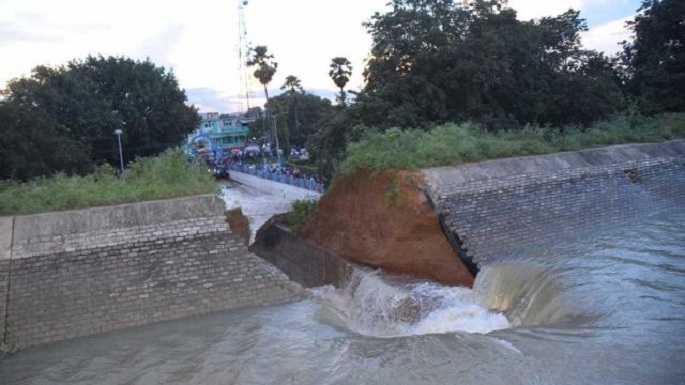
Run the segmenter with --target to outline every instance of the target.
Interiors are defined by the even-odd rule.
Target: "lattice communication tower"
[[[239,66],[239,72],[241,87],[240,97],[241,101],[241,107],[245,113],[250,109],[250,94],[252,90],[252,80],[246,63],[248,59],[249,51],[249,42],[247,36],[245,17],[244,13],[244,9],[248,4],[248,0],[237,0],[238,18],[239,38],[238,53],[240,65]]]

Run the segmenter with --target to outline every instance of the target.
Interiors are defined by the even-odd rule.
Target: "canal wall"
[[[605,227],[618,225],[648,215],[679,207],[685,207],[685,141],[678,140],[664,143],[623,145],[591,150],[495,160],[473,164],[426,169],[422,170],[426,183],[426,191],[446,235],[464,262],[475,268],[489,262],[505,258],[524,248],[545,243],[554,242]]]
[[[302,289],[274,267],[247,250],[244,240],[230,230],[226,224],[224,200],[209,195],[197,197],[111,206],[72,211],[0,218],[0,329],[4,345],[18,348],[209,312],[241,307],[281,303],[299,298]]]
[[[316,287],[324,285],[331,285],[337,287],[342,287],[347,283],[354,269],[358,269],[358,266],[339,257],[332,252],[292,233],[289,227],[279,224],[283,216],[274,216],[263,225],[256,234],[255,241],[250,247],[250,251],[252,251],[260,257],[268,261],[285,273],[290,279],[305,287]]]
[[[319,192],[287,184],[269,180],[245,173],[233,170],[230,170],[230,179],[270,194],[285,198],[291,200],[318,199],[321,195]]]

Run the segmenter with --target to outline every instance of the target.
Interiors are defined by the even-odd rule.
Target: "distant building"
[[[222,154],[228,154],[232,151],[240,150],[246,146],[249,127],[249,123],[255,120],[248,118],[241,114],[221,114],[217,112],[206,112],[200,113],[201,121],[199,125],[192,134],[188,135],[186,147],[189,154],[199,152],[206,153],[211,157]]]

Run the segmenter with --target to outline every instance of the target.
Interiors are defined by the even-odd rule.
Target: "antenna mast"
[[[246,62],[247,62],[247,56],[249,53],[249,43],[247,39],[246,25],[244,13],[244,7],[249,4],[247,0],[237,0],[238,15],[239,21],[238,25],[239,29],[239,41],[238,52],[240,64],[239,68],[241,87],[241,98],[243,101],[241,107],[245,108],[245,112],[249,111],[250,107],[250,102],[249,98],[250,90],[250,79]]]

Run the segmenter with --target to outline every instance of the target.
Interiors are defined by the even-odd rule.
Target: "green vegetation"
[[[681,0],[643,0],[634,18],[626,24],[633,34],[619,55],[610,57],[582,46],[581,36],[588,26],[578,11],[569,10],[559,15],[521,21],[505,0],[448,1],[444,0],[391,0],[385,13],[374,13],[365,25],[372,39],[369,59],[362,70],[365,83],[360,91],[345,90],[353,70],[346,57],[332,57],[329,74],[339,91],[337,104],[306,92],[297,76],[287,76],[281,95],[269,96],[268,89],[279,66],[265,45],[253,48],[245,63],[264,87],[266,113],[250,126],[250,138],[276,139],[287,157],[291,146],[307,148],[318,175],[328,183],[339,173],[347,174],[359,168],[384,169],[408,169],[511,156],[538,154],[633,142],[656,141],[685,137],[683,126],[685,102],[685,3]],[[26,212],[68,208],[183,195],[164,184],[167,177],[181,185],[207,192],[205,182],[186,182],[179,174],[152,171],[141,177],[143,160],[135,162],[122,181],[111,176],[112,168],[100,167],[94,174],[82,177],[66,177],[73,174],[86,175],[101,163],[120,164],[115,129],[123,129],[124,160],[154,155],[179,144],[200,122],[196,109],[185,104],[186,98],[174,75],[151,63],[122,58],[87,57],[56,68],[36,66],[30,78],[12,79],[0,95],[0,179],[31,182],[26,185],[3,181],[0,191],[4,212]],[[26,194],[24,209],[13,197]],[[37,191],[53,189],[44,195],[35,195]],[[168,195],[156,195],[159,190],[168,190]],[[57,173],[54,178],[33,180]]]
[[[685,112],[685,25],[680,22],[685,16],[685,3],[680,0],[643,0],[634,19],[626,24],[633,34],[619,55],[611,57],[582,47],[580,36],[588,27],[578,11],[570,10],[557,16],[530,20],[518,20],[515,10],[507,7],[504,0],[476,0],[468,2],[433,0],[392,0],[386,13],[375,13],[365,25],[373,40],[370,58],[364,70],[365,84],[352,101],[330,108],[318,122],[318,130],[308,137],[308,149],[319,173],[330,180],[337,171],[349,172],[359,166],[403,168],[437,165],[515,155],[535,154],[601,146],[610,144],[683,137],[682,133],[658,125],[665,119],[654,115],[666,112]]]
[[[289,165],[295,168],[298,168],[301,172],[309,174],[316,174],[317,170],[315,166],[312,166],[310,161],[308,160],[294,159],[289,159],[287,163]]]
[[[8,181],[0,182],[0,215],[12,215],[65,210],[149,200],[174,198],[193,195],[213,193],[216,189],[215,181],[207,169],[187,162],[183,151],[177,150],[167,152],[157,157],[140,158],[130,163],[127,172],[119,179],[115,174],[115,169],[107,164],[100,166],[94,173],[84,176],[70,176],[60,173],[48,178],[42,178],[24,183]]]
[[[318,200],[312,199],[306,199],[302,200],[295,200],[292,205],[292,209],[287,215],[287,221],[290,226],[297,231],[297,229],[302,223],[305,219],[311,215],[316,212],[318,205]]]
[[[624,50],[620,58],[625,70],[627,92],[635,101],[642,112],[649,114],[661,112],[679,112],[685,110],[685,22],[685,2],[681,0],[643,0],[634,19],[626,24],[633,33],[633,40],[623,44]]]
[[[122,142],[124,163],[136,158],[156,155],[179,144],[200,122],[196,108],[186,105],[186,95],[180,88],[174,75],[148,61],[141,62],[123,58],[90,56],[83,60],[75,60],[56,68],[38,66],[34,68],[31,77],[9,80],[6,90],[0,92],[6,98],[0,101],[0,178],[23,181],[60,172],[85,174],[93,171],[100,163],[119,164],[119,156],[116,129],[123,129]]]
[[[390,129],[383,133],[372,134],[360,141],[349,145],[347,156],[338,169],[338,175],[348,175],[361,168],[375,170],[393,169],[397,170],[439,166],[497,158],[551,153],[556,152],[577,150],[623,143],[648,142],[655,142],[685,137],[685,113],[668,113],[649,118],[634,118],[618,117],[610,120],[599,122],[588,128],[568,127],[562,129],[534,126],[527,126],[521,130],[502,131],[495,133],[485,130],[477,124],[469,123],[458,125],[450,123],[438,126],[430,131]]]

